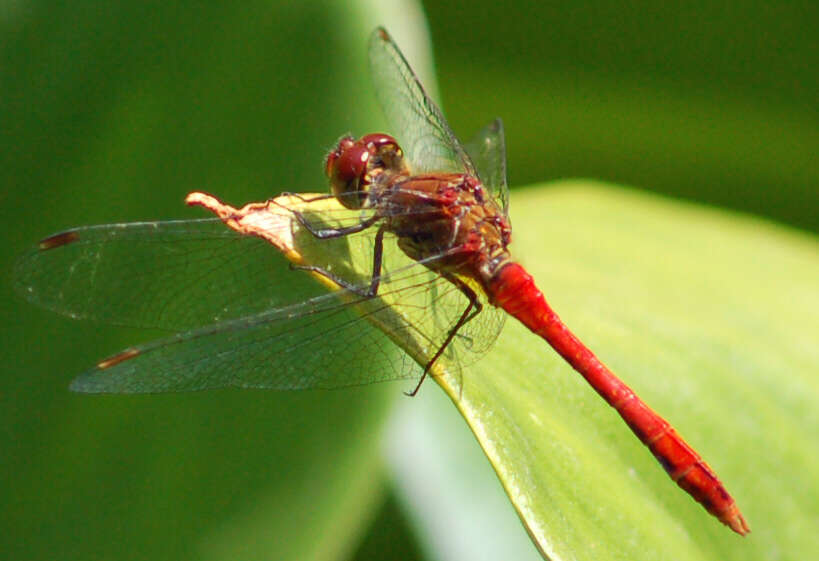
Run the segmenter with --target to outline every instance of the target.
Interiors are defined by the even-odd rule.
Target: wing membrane
[[[473,166],[439,109],[426,93],[410,66],[387,32],[379,27],[371,36],[369,50],[370,66],[377,98],[392,128],[392,133],[403,148],[409,160],[412,172],[416,174],[433,172],[474,173]]]
[[[300,301],[324,292],[317,285],[290,270],[288,260],[267,242],[256,237],[240,235],[217,218],[209,219],[127,223],[80,227],[48,237],[17,260],[14,272],[14,284],[17,291],[34,304],[75,319],[88,319],[113,325],[162,329],[176,332],[254,314]],[[317,260],[314,264],[330,269],[349,250],[347,240],[316,241],[308,236],[303,248]],[[361,220],[360,213],[347,210],[325,211],[315,217],[309,211],[311,204],[305,201],[302,209],[307,219],[315,222],[319,218],[336,227],[348,226]],[[356,238],[356,243],[363,248],[375,232],[366,232]],[[360,278],[365,287],[370,279]]]
[[[253,316],[220,323],[152,342],[125,352],[127,358],[108,368],[95,368],[77,378],[70,387],[76,391],[92,393],[148,393],[201,390],[228,387],[277,389],[334,388],[412,376],[420,368],[388,340],[386,334],[360,320],[361,316],[333,295],[326,295],[291,307],[276,309]]]
[[[335,388],[418,376],[460,314],[467,301],[453,284],[418,264],[385,275],[382,281],[383,288],[375,298],[365,297],[345,291],[319,296],[294,305],[270,310],[253,316],[222,322],[165,338],[126,350],[77,378],[71,386],[74,391],[93,393],[150,393],[200,390],[229,387],[286,390],[313,388]],[[460,366],[483,354],[494,339],[505,316],[493,308],[480,316],[483,322],[469,322],[440,359],[451,372],[458,373]]]
[[[501,119],[497,118],[480,130],[472,140],[466,144],[465,148],[476,168],[479,178],[508,218],[509,192],[507,182],[505,137]]]
[[[213,323],[222,319],[242,317],[304,298],[287,267],[286,259],[262,240],[236,234],[217,219],[133,223],[83,227],[58,235],[71,237],[72,242],[46,249],[34,248],[18,260],[15,267],[15,288],[25,297],[37,305],[76,319],[90,319],[114,325],[155,328],[176,331]]]

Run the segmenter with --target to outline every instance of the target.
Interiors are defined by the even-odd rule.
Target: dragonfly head
[[[348,136],[341,139],[336,148],[326,157],[325,172],[329,179],[332,192],[342,205],[351,209],[358,209],[364,206],[372,184],[390,177],[409,173],[401,149],[394,137],[381,133],[367,134],[358,140]]]

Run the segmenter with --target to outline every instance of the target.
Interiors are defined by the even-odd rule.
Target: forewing
[[[509,193],[507,181],[505,137],[501,119],[497,118],[480,130],[472,140],[465,144],[465,149],[469,155],[485,188],[490,192],[493,198],[508,218]]]
[[[369,57],[376,96],[392,129],[392,133],[402,147],[410,163],[412,173],[417,174],[434,172],[473,173],[474,169],[467,155],[449,126],[440,110],[425,92],[417,77],[388,33],[382,28],[378,28],[372,34],[369,47]]]
[[[256,314],[269,309],[291,304],[322,293],[322,287],[290,269],[286,258],[266,241],[234,232],[218,219],[114,224],[76,228],[45,239],[21,257],[14,267],[14,286],[20,294],[35,304],[75,319],[89,319],[113,325],[154,328],[177,331]],[[359,218],[348,211],[335,225],[353,223]],[[335,243],[324,252],[329,255],[339,246]]]

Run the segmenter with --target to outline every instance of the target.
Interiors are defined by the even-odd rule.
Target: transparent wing
[[[114,325],[152,328],[179,331],[213,323],[223,319],[243,317],[292,302],[307,296],[294,283],[285,258],[261,239],[242,236],[229,229],[218,219],[117,224],[76,228],[48,238],[22,256],[15,265],[14,284],[20,294],[37,305],[76,319],[90,319]],[[48,248],[49,240],[70,238],[71,242]]]
[[[70,387],[75,391],[97,393],[147,393],[200,390],[226,387],[279,389],[333,388],[412,376],[420,373],[418,365],[391,343],[387,335],[364,321],[356,311],[333,295],[327,295],[289,307],[276,309],[253,316],[211,325],[129,349],[77,378]]]
[[[483,184],[492,195],[497,204],[508,218],[509,192],[507,182],[505,137],[501,119],[497,118],[480,130],[472,140],[465,144],[465,148],[471,159]]]
[[[20,257],[15,264],[13,278],[16,291],[36,305],[75,319],[88,319],[113,325],[159,329],[177,332],[217,322],[256,314],[274,308],[289,305],[323,293],[323,289],[293,273],[286,258],[264,239],[238,234],[217,218],[209,219],[127,223],[79,227],[48,237]],[[310,214],[310,203],[304,203],[303,212],[318,226],[344,227],[360,222],[362,213],[343,209]],[[332,269],[347,251],[343,249],[332,253],[339,242],[327,241],[322,245],[308,237],[301,244],[319,266]],[[351,279],[366,286],[370,279]],[[308,250],[314,244],[319,244],[315,250]]]
[[[282,389],[338,387],[415,376],[438,349],[469,303],[457,286],[402,254],[391,235],[386,238],[380,287],[376,298],[365,298],[355,291],[342,290],[330,294],[303,271],[291,271],[286,259],[264,240],[238,235],[217,219],[108,225],[79,228],[48,238],[18,261],[14,279],[18,291],[34,303],[74,318],[88,318],[119,325],[154,327],[175,331],[175,335],[126,350],[79,378],[72,387],[81,392],[152,392],[192,390],[231,386]],[[353,235],[321,242],[301,228],[294,240],[305,262],[328,269],[354,287],[367,287],[371,283],[375,227]],[[499,332],[505,315],[484,301],[484,311],[462,328],[440,360],[452,371],[484,354]],[[339,227],[356,223],[363,217],[356,211],[310,213],[307,201],[301,211],[310,223]]]
[[[473,165],[439,109],[426,93],[415,74],[390,36],[383,28],[376,28],[371,37],[369,47],[370,66],[377,98],[391,127],[391,132],[399,142],[410,162],[412,173],[417,174],[435,172],[474,173]]]
[[[446,313],[463,309],[463,297],[450,282],[427,277],[432,274],[416,266],[384,281],[385,288],[377,298],[367,298],[345,292],[320,296],[295,305],[190,331],[126,350],[77,378],[70,387],[76,391],[95,393],[147,393],[199,390],[228,387],[286,390],[314,388],[335,388],[419,376],[424,363],[433,355],[451,323]],[[452,372],[486,350],[485,330],[500,328],[484,322],[475,322],[457,338],[440,359]],[[503,317],[494,309],[483,319],[496,320]]]

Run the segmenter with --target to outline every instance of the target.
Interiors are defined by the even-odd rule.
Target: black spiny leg
[[[469,321],[482,311],[483,306],[480,302],[477,293],[460,279],[449,273],[440,273],[444,278],[452,283],[466,296],[469,301],[467,306],[457,322],[450,330],[445,340],[441,346],[426,365],[422,375],[417,385],[412,392],[403,392],[408,396],[412,397],[416,395],[430,370],[433,365],[443,353],[454,338],[458,331]]]
[[[281,197],[292,197],[297,199],[302,202],[307,203],[334,198],[336,198],[336,196],[330,193],[319,194],[311,197],[305,197],[304,194],[291,192],[281,192],[276,198]],[[270,202],[275,202],[275,198],[272,198],[271,197]],[[286,208],[290,209],[284,206],[279,203],[275,203]]]
[[[376,296],[381,277],[381,272],[383,252],[383,239],[386,228],[383,224],[377,231],[374,242],[373,257],[373,269],[370,284],[366,289],[355,285],[321,267],[309,265],[290,265],[293,270],[306,270],[324,276],[340,286],[350,291],[363,297],[370,298]]]
[[[347,235],[360,232],[370,227],[382,218],[376,214],[358,223],[351,226],[340,228],[329,228],[319,229],[310,224],[301,212],[291,209],[291,211],[299,223],[315,237],[319,239],[329,239],[346,236]]]
[[[358,223],[351,226],[340,228],[316,228],[305,218],[303,213],[297,210],[290,208],[279,203],[273,198],[271,201],[288,211],[291,212],[300,224],[302,226],[315,237],[319,239],[330,239],[360,232],[370,227],[381,218],[377,213],[369,218],[365,219]],[[297,198],[303,202],[308,203],[326,199],[335,198],[333,194],[324,194],[309,198],[306,198],[302,195],[295,193],[283,193],[279,196],[288,196]]]

